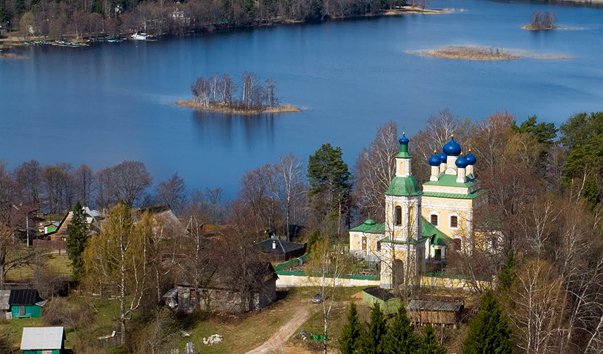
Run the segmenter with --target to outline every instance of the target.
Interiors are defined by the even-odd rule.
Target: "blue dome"
[[[460,155],[461,151],[461,146],[455,141],[453,137],[451,137],[450,141],[446,144],[443,147],[443,151],[446,155],[451,156],[456,156]]]
[[[439,154],[435,153],[428,159],[429,166],[439,166],[441,163],[441,159]]]
[[[446,163],[447,161],[447,155],[444,153],[442,153],[438,156],[440,156],[441,163]]]
[[[407,145],[409,143],[409,139],[405,136],[405,134],[404,132],[402,136],[399,140],[399,143],[402,145]]]
[[[465,168],[467,165],[467,161],[465,157],[463,156],[459,156],[461,157],[457,158],[456,162],[455,162],[457,167],[460,168]]]
[[[465,157],[465,159],[467,163],[467,165],[474,165],[476,162],[476,158],[469,150],[469,152]]]

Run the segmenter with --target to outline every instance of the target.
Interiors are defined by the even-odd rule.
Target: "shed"
[[[42,316],[42,307],[47,303],[39,295],[38,291],[35,289],[14,289],[10,291],[9,303],[11,310],[12,318],[31,318],[29,317],[38,318]]]
[[[408,304],[408,310],[410,317],[415,323],[422,324],[456,325],[460,320],[460,315],[464,307],[464,303],[462,300],[454,299],[429,299],[425,300],[421,299],[413,299]]]
[[[387,290],[379,287],[371,287],[363,290],[363,300],[367,305],[372,306],[376,303],[379,303],[381,310],[386,314],[392,314],[397,312],[400,305],[401,304],[400,299]]]
[[[24,327],[22,333],[21,346],[20,348],[24,354],[61,354],[65,352],[64,349],[65,334],[64,327]]]

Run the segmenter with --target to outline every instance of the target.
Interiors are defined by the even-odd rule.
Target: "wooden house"
[[[448,299],[443,298],[439,299],[413,299],[408,304],[408,310],[411,320],[418,324],[449,325],[455,326],[460,320],[460,316],[464,306],[464,302],[459,299]]]
[[[286,261],[304,255],[306,252],[306,244],[290,242],[289,241],[281,240],[277,237],[273,236],[258,243],[258,248],[263,254],[267,255],[270,260],[275,261]]]
[[[196,288],[190,285],[180,284],[166,293],[163,297],[165,304],[175,311],[190,313],[198,308],[204,311],[227,313],[241,313],[261,309],[276,301],[276,282],[278,278],[270,262],[253,262],[245,266],[244,275],[234,276],[234,271],[227,266],[212,268],[213,273],[202,286]]]
[[[42,309],[46,302],[46,301],[42,299],[36,289],[14,289],[10,291],[9,302],[11,314],[11,318],[38,318],[42,316]]]
[[[24,327],[22,333],[21,345],[20,348],[23,354],[61,354],[65,353],[64,344],[66,338],[65,335],[64,327]]]

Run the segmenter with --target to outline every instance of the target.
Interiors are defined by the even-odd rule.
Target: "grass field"
[[[55,253],[50,253],[43,256],[48,258],[45,260],[44,267],[45,271],[50,271],[59,276],[71,276],[71,264],[64,250],[61,254]],[[11,270],[7,274],[6,282],[25,282],[30,281],[33,277],[33,268],[30,266],[24,266]]]

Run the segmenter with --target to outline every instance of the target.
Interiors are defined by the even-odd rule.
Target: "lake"
[[[157,182],[175,173],[183,177],[190,188],[222,187],[229,197],[235,197],[242,175],[247,171],[291,152],[303,160],[325,142],[343,147],[345,161],[352,167],[360,150],[369,144],[379,126],[392,119],[411,135],[423,127],[428,117],[446,108],[458,116],[479,120],[497,111],[506,110],[521,120],[533,114],[544,120],[559,124],[576,112],[603,111],[603,9],[471,0],[429,1],[430,8],[452,8],[454,13],[442,15],[413,15],[334,22],[316,25],[285,26],[146,42],[109,43],[85,48],[35,47],[22,49],[25,60],[0,60],[0,121],[3,133],[0,143],[0,157],[11,169],[26,160],[37,159],[44,163],[68,162],[74,165],[86,163],[97,169],[128,160],[142,160]],[[244,117],[202,113],[175,106],[175,100],[191,97],[190,86],[198,76],[227,73],[237,81],[244,71],[275,80],[280,101],[305,108],[305,112],[270,116]],[[529,51],[538,54],[559,54],[570,58],[554,60],[524,59],[512,61],[484,62],[449,60],[419,56],[406,52],[435,48],[448,45],[477,45]],[[522,30],[534,11],[553,11],[558,25],[572,28],[537,34]]]

